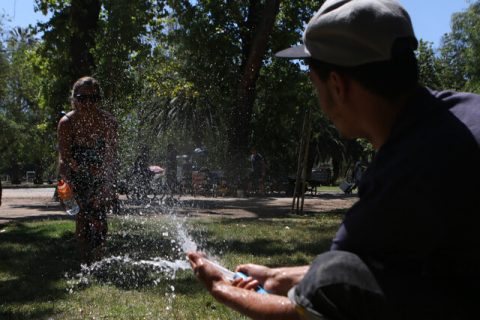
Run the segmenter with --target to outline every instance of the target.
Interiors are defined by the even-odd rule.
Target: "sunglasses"
[[[101,100],[101,96],[97,94],[89,95],[84,95],[78,94],[73,97],[79,102],[82,103],[89,103],[87,102],[94,103],[98,102]]]

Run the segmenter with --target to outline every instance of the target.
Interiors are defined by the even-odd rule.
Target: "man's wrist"
[[[223,280],[218,280],[216,281],[212,281],[212,283],[210,287],[206,286],[212,296],[216,299],[221,302],[224,302],[226,298],[226,294],[233,288],[237,288],[233,286],[229,283],[228,283]]]
[[[269,268],[266,274],[267,275],[267,279],[277,279],[279,276],[281,272],[280,270],[284,268]]]

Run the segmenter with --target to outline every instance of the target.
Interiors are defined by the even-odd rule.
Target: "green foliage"
[[[253,115],[252,145],[268,160],[268,174],[276,178],[282,178],[296,171],[298,143],[301,137],[301,132],[305,109],[310,108],[319,111],[313,89],[304,71],[297,65],[284,60],[276,59],[262,70],[258,84],[257,98]],[[279,153],[278,150],[285,150]]]
[[[14,181],[19,179],[21,174],[26,170],[35,170],[38,174],[37,181],[41,181],[44,172],[51,168],[47,165],[54,162],[54,146],[52,137],[47,129],[48,115],[41,92],[43,81],[41,74],[41,65],[37,52],[40,45],[28,29],[15,28],[11,30],[5,42],[6,53],[1,57],[4,65],[2,76],[4,83],[0,108],[0,120],[2,124],[2,138],[0,144],[1,151],[0,156],[0,172],[8,173]]]
[[[457,13],[452,16],[452,31],[443,37],[438,59],[440,68],[439,69],[440,79],[442,87],[458,90],[463,90],[476,92],[480,92],[480,69],[479,65],[480,61],[480,1],[475,1],[470,5],[466,11]]]
[[[95,74],[102,84],[105,96],[110,105],[109,109],[121,114],[137,107],[131,104],[138,98],[141,85],[135,82],[139,80],[134,77],[142,72],[143,66],[150,54],[152,45],[145,40],[151,22],[161,14],[161,6],[154,1],[144,0],[103,0],[102,5],[102,10],[99,17],[99,28],[96,34],[96,46],[90,50],[94,51],[96,66]]]
[[[232,160],[230,151],[236,147],[240,152],[233,160],[247,167],[248,147],[253,144],[267,159],[271,176],[284,176],[295,171],[304,110],[312,110],[311,164],[332,163],[336,175],[361,157],[372,152],[361,142],[344,140],[321,112],[309,81],[305,75],[305,66],[274,58],[274,53],[299,41],[304,25],[323,0],[281,1],[277,13],[274,6],[263,12],[272,1],[148,0],[36,0],[36,9],[45,14],[49,12],[51,19],[32,30],[12,30],[11,34],[0,25],[3,40],[0,55],[0,88],[2,129],[5,134],[0,145],[4,150],[1,171],[33,169],[53,174],[55,163],[55,130],[60,111],[71,109],[68,98],[72,84],[80,75],[91,74],[99,79],[104,92],[104,108],[112,112],[119,122],[121,171],[128,171],[139,155],[146,152],[149,162],[162,163],[166,144],[173,141],[181,155],[201,146],[208,149],[212,168],[225,168]],[[452,32],[444,36],[441,47],[434,50],[431,43],[420,41],[418,53],[421,83],[435,89],[480,90],[479,31],[480,2],[474,1],[466,11],[455,14],[452,19]],[[276,16],[272,31],[261,29],[259,22],[265,18],[265,12]],[[266,48],[259,44],[260,55],[253,56],[255,40],[264,35]],[[41,39],[35,38],[31,31],[44,32]],[[246,136],[232,140],[237,134]]]
[[[199,1],[193,4],[189,1],[169,1],[171,11],[167,29],[170,31],[165,39],[168,46],[161,46],[155,52],[159,66],[149,78],[153,84],[167,100],[163,108],[158,108],[159,113],[155,121],[165,133],[165,125],[190,135],[181,134],[186,145],[206,145],[209,150],[215,149],[220,152],[218,160],[224,164],[232,161],[227,151],[232,149],[231,144],[243,139],[231,139],[231,136],[240,134],[236,126],[241,125],[248,133],[247,141],[240,148],[247,151],[249,144],[256,144],[269,159],[274,172],[289,172],[295,164],[296,141],[298,141],[298,131],[301,126],[303,107],[307,101],[301,90],[311,90],[300,68],[287,62],[272,58],[274,52],[299,40],[304,23],[319,5],[319,1],[282,2],[271,36],[268,41],[267,51],[262,60],[262,68],[254,89],[257,93],[251,110],[239,110],[239,83],[241,83],[251,42],[256,33],[255,24],[259,18],[254,16],[262,10],[260,4],[256,7],[253,1],[222,2],[208,1]],[[237,159],[242,163],[242,159],[248,156],[246,152]],[[184,114],[183,120],[176,116]],[[183,126],[176,121],[181,119]],[[289,150],[286,153],[277,150]],[[312,95],[308,93],[310,100]]]
[[[95,26],[85,20],[85,28],[82,28],[74,17],[79,12],[83,12],[82,7],[82,0],[37,0],[36,2],[39,9],[45,14],[49,12],[51,16],[50,20],[37,26],[37,31],[43,33],[42,41],[42,45],[39,52],[44,62],[44,68],[45,82],[42,88],[46,106],[50,109],[50,129],[53,134],[56,127],[61,111],[70,110],[70,104],[68,99],[71,87],[76,80],[81,76],[91,74],[93,67],[91,59],[91,54],[88,47],[92,45],[92,32],[94,32]],[[92,3],[96,0],[84,0],[83,4]],[[78,47],[81,43],[82,47]],[[84,58],[77,58],[80,56]]]
[[[298,41],[304,24],[323,1],[281,2],[271,34],[267,39],[265,54],[261,56],[257,82],[255,72],[246,76],[254,38],[259,35],[259,25],[267,2],[246,1],[228,2],[208,1],[114,0],[36,0],[37,10],[51,14],[51,19],[36,28],[44,33],[31,58],[37,68],[38,82],[31,84],[40,89],[36,101],[43,114],[42,135],[36,134],[32,141],[48,141],[47,147],[53,150],[55,143],[55,128],[60,110],[70,110],[68,98],[71,85],[79,75],[78,66],[82,65],[101,81],[105,98],[104,107],[116,115],[120,125],[120,145],[121,171],[126,173],[140,154],[149,154],[147,161],[162,163],[167,142],[175,143],[180,153],[187,153],[200,146],[208,148],[212,168],[225,168],[225,164],[233,162],[228,153],[234,141],[244,141],[239,148],[245,150],[254,143],[268,159],[270,174],[279,177],[295,171],[297,146],[305,108],[314,108],[318,122],[313,139],[326,162],[329,157],[343,159],[345,148],[337,133],[316,107],[316,99],[302,68],[289,62],[273,58],[273,53]],[[247,166],[247,152],[238,156],[240,165]],[[241,92],[239,84],[246,79],[250,82],[247,91]],[[76,51],[84,52],[85,60],[77,59]],[[239,109],[242,98],[247,101],[243,112]],[[97,17],[94,9],[99,2],[101,7]],[[248,134],[245,140],[230,137]],[[86,17],[83,23],[78,23],[78,16]],[[79,42],[85,43],[84,47],[75,46]]]
[[[417,53],[417,57],[419,66],[419,73],[420,83],[425,86],[429,87],[433,89],[441,89],[441,83],[439,77],[439,70],[437,59],[435,56],[435,53],[432,47],[432,43],[426,42],[420,39]]]
[[[480,2],[476,2],[470,6],[466,12],[458,13],[453,16],[452,21],[452,31],[451,35],[452,39],[455,43],[455,48],[461,52],[457,54],[461,54],[465,60],[465,78],[467,79],[466,88],[472,88],[478,86],[480,79],[480,59],[479,55],[480,49]]]
[[[450,89],[462,91],[480,92],[480,15],[480,1],[473,1],[465,11],[453,14],[451,24],[451,31],[443,36],[440,47],[436,50],[432,49],[432,44],[421,40],[419,44],[417,55],[419,62],[420,79],[423,84],[434,89]]]

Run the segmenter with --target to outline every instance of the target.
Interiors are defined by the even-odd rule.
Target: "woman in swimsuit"
[[[115,183],[115,173],[117,130],[117,124],[115,118],[107,112],[100,109],[101,99],[100,87],[98,81],[91,77],[81,77],[73,86],[71,101],[74,110],[62,117],[58,125],[58,141],[60,157],[60,176],[72,186],[81,211],[76,215],[76,234],[80,247],[82,258],[87,260],[100,258],[104,249],[107,230],[106,216],[116,202]]]

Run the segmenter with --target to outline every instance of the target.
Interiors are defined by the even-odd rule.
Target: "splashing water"
[[[176,223],[178,239],[180,243],[182,249],[184,253],[186,253],[190,251],[195,251],[199,250],[197,245],[190,236],[185,228],[181,224],[177,223]]]
[[[198,247],[186,228],[186,217],[182,218],[178,216],[175,207],[165,208],[162,214],[144,216],[134,215],[128,215],[118,218],[120,222],[119,230],[111,234],[113,242],[118,242],[113,246],[122,248],[120,254],[113,255],[88,265],[82,265],[80,272],[72,276],[67,275],[69,286],[68,292],[72,292],[77,288],[87,286],[93,281],[116,285],[121,287],[134,288],[145,286],[157,285],[175,279],[179,271],[190,270],[190,265],[186,258],[186,253],[190,251],[197,251]]]
[[[80,271],[70,275],[66,274],[68,286],[67,290],[72,294],[83,288],[97,283],[115,286],[124,289],[138,289],[155,286],[155,291],[162,291],[166,294],[162,296],[167,310],[174,310],[176,295],[186,283],[192,279],[192,273],[186,257],[186,252],[198,251],[200,247],[204,252],[201,231],[197,228],[191,233],[186,222],[188,217],[181,212],[196,210],[186,206],[180,200],[180,196],[175,195],[175,198],[155,197],[147,197],[140,199],[127,199],[122,211],[123,215],[117,216],[111,220],[114,225],[108,235],[109,255],[101,260],[88,265],[81,265]],[[136,181],[130,181],[132,188],[136,185]]]

